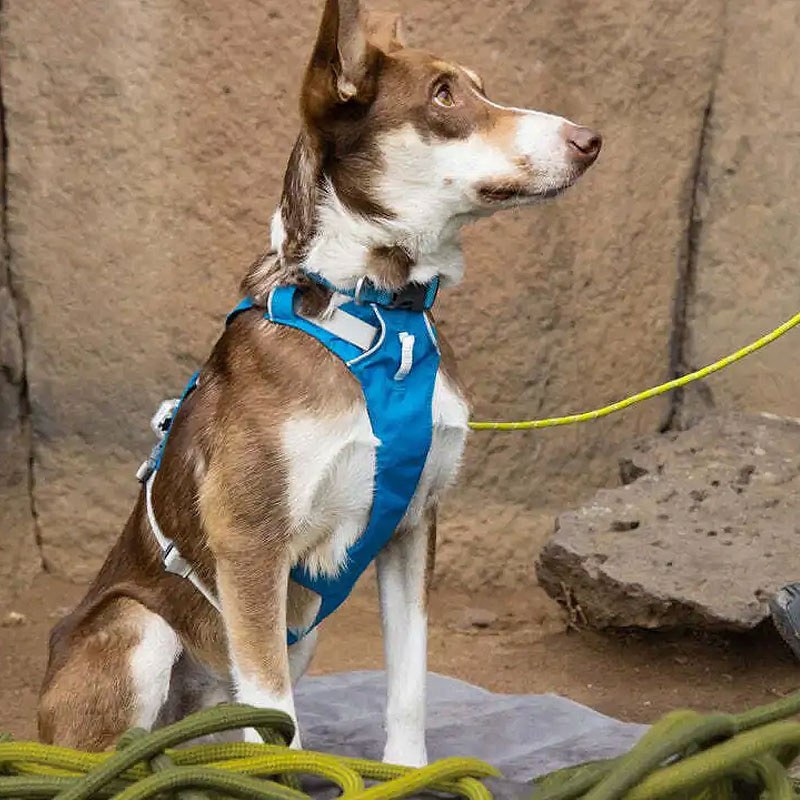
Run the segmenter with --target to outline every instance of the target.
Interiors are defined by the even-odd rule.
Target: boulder
[[[541,552],[535,569],[540,583],[550,595],[564,602],[594,627],[691,628],[734,631],[751,630],[768,616],[767,600],[782,584],[800,579],[800,421],[769,416],[732,415],[706,418],[690,430],[646,438],[634,445],[621,463],[622,487],[598,492],[590,502],[557,518],[555,533]]]

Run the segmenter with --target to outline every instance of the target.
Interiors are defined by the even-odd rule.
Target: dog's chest
[[[288,476],[286,497],[292,528],[292,548],[294,559],[303,561],[312,573],[335,575],[344,562],[348,549],[365,529],[372,509],[378,439],[374,436],[365,405],[359,402],[349,412],[333,417],[308,416],[292,418],[285,423],[283,441]],[[431,443],[419,483],[401,525],[409,527],[417,523],[427,503],[440,494],[455,477],[463,451],[467,431],[468,409],[465,400],[440,370],[435,381],[432,406],[433,426]]]

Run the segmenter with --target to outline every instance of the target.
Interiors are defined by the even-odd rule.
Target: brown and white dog
[[[121,535],[81,604],[54,629],[38,715],[41,740],[87,749],[106,749],[126,727],[160,725],[198,708],[227,699],[294,712],[292,685],[305,671],[314,649],[314,632],[287,648],[287,624],[304,626],[316,616],[318,597],[289,579],[291,567],[301,562],[324,574],[335,574],[370,514],[376,446],[360,387],[348,369],[316,340],[299,331],[272,324],[256,309],[241,313],[224,332],[175,419],[152,493],[154,513],[164,534],[174,540],[206,586],[215,586],[222,606],[219,614],[189,582],[164,571],[148,518],[143,490]],[[272,249],[252,267],[242,286],[260,304],[275,285],[302,286],[305,315],[325,315],[332,295],[305,275],[315,271],[336,287],[351,289],[366,275],[379,287],[398,289],[438,277],[444,287],[458,282],[464,270],[458,230],[466,223],[499,210],[553,197],[572,184],[599,155],[600,135],[557,116],[495,104],[486,98],[480,78],[470,69],[399,44],[395,19],[363,17],[358,0],[326,0],[322,21],[301,91],[301,130],[288,163],[280,206],[272,221]],[[433,399],[433,439],[417,492],[394,536],[377,559],[388,681],[385,760],[408,765],[425,764],[426,592],[433,566],[437,502],[457,471],[467,432],[468,411],[448,348],[444,346]]]

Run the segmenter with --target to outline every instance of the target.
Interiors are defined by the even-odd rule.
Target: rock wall
[[[19,303],[10,274],[5,232],[5,215],[0,211],[0,605],[26,586],[41,566],[37,549],[32,507],[30,448],[31,442],[28,416],[24,353]],[[5,186],[5,147],[0,152],[0,187]]]
[[[132,475],[151,444],[147,421],[160,398],[176,394],[207,353],[237,295],[237,281],[263,244],[296,127],[296,96],[319,13],[317,2],[194,0],[3,1],[0,25],[8,167],[6,206],[10,272],[24,304],[26,390],[0,388],[0,416],[32,429],[33,499],[39,531],[39,551],[24,556],[28,565],[42,559],[53,572],[83,579],[94,571],[124,519],[138,486]],[[798,19],[795,3],[762,0],[745,10],[723,0],[489,0],[483,3],[401,0],[408,40],[476,67],[496,100],[558,112],[602,130],[607,142],[598,164],[570,194],[548,207],[506,214],[478,224],[465,235],[468,269],[463,286],[441,297],[440,324],[455,346],[479,418],[523,418],[586,409],[663,380],[678,367],[721,354],[800,306],[792,259],[800,255],[799,214],[783,178],[800,170],[796,119],[800,57],[789,41]],[[662,398],[593,425],[523,434],[474,434],[459,489],[443,512],[440,574],[456,581],[510,582],[529,575],[536,543],[549,528],[552,510],[615,480],[616,456],[633,437],[657,430],[689,409]],[[791,341],[711,384],[711,403],[785,411],[795,405],[800,371],[787,378]],[[29,550],[34,539],[27,480],[19,518],[3,524],[2,545]],[[3,446],[0,486],[26,475],[31,452],[24,444]]]
[[[800,59],[796,44],[800,21],[800,5],[790,0],[757,0],[743,4],[731,3],[725,22],[725,39],[706,138],[694,222],[695,259],[691,267],[685,364],[689,367],[706,363],[751,341],[800,311],[800,218],[796,187],[800,182]],[[687,422],[712,405],[718,410],[768,411],[800,417],[800,359],[796,334],[773,344],[757,356],[715,376],[708,382],[706,394],[687,404]]]

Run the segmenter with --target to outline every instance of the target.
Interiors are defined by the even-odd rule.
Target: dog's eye
[[[440,84],[434,94],[434,102],[443,107],[452,107],[455,103],[449,87],[445,84]]]

